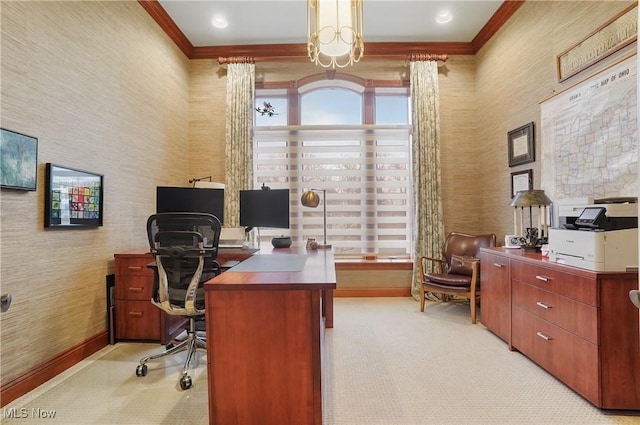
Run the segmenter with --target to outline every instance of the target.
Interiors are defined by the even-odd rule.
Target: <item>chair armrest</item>
[[[445,268],[446,270],[447,263],[444,259],[431,257],[427,256],[420,256],[419,259],[419,264],[420,268],[421,276],[423,276],[428,272],[432,272],[445,273]]]

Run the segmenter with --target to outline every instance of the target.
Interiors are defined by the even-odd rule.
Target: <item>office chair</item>
[[[424,312],[426,292],[432,292],[441,294],[441,299],[446,302],[449,296],[455,296],[470,299],[472,325],[476,323],[476,305],[480,295],[480,267],[479,252],[481,247],[492,247],[496,245],[496,234],[474,235],[452,232],[447,237],[443,246],[442,258],[435,258],[423,256],[419,258],[420,274],[422,279],[420,287],[420,311]]]
[[[147,223],[147,231],[151,252],[155,259],[155,264],[151,265],[155,272],[155,283],[154,294],[151,302],[168,314],[184,316],[189,320],[186,339],[174,345],[168,344],[164,352],[141,359],[136,369],[136,376],[146,376],[148,370],[146,362],[187,350],[187,354],[179,383],[183,391],[192,387],[192,381],[188,373],[189,365],[197,349],[206,349],[206,337],[202,336],[200,330],[204,330],[203,324],[205,312],[203,283],[219,274],[220,267],[216,260],[221,229],[220,221],[213,214],[177,212],[179,213],[160,213],[149,216]]]

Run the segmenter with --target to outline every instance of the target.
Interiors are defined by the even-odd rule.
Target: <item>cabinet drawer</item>
[[[481,250],[480,256],[481,266],[480,286],[481,294],[481,321],[488,329],[507,342],[509,342],[511,333],[511,291],[510,270],[509,259],[502,256],[491,254]]]
[[[552,269],[522,262],[518,262],[516,266],[512,267],[512,278],[526,283],[561,295],[591,305],[597,306],[597,286],[595,280],[565,272],[556,271]]]
[[[512,288],[512,301],[514,306],[521,308],[559,326],[568,331],[595,344],[598,344],[598,328],[597,324],[598,316],[597,308],[559,295],[519,281],[514,281]]]
[[[160,340],[160,316],[161,310],[154,305],[149,301],[130,301],[116,300],[115,306],[116,316],[116,339],[155,340]]]
[[[146,266],[154,260],[150,254],[148,256],[128,257],[116,258],[115,265],[115,271],[116,275],[127,275],[148,276],[152,277],[154,275],[154,271]]]
[[[125,300],[146,300],[148,303],[152,296],[154,283],[153,278],[146,276],[134,276],[118,275],[116,276],[115,293],[115,298]]]
[[[514,307],[512,313],[512,346],[545,369],[574,390],[596,405],[602,404],[599,396],[598,347],[518,307]]]

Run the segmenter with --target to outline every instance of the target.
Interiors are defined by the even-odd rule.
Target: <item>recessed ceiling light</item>
[[[445,13],[440,13],[436,18],[436,22],[440,24],[442,24],[450,22],[452,19],[453,18],[451,14],[447,12],[443,12]]]
[[[216,28],[225,28],[229,25],[227,21],[224,17],[220,15],[216,15],[212,20],[212,25]]]

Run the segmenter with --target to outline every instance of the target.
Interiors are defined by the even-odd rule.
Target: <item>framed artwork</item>
[[[518,191],[525,191],[532,190],[533,186],[532,169],[527,169],[529,170],[525,170],[511,173],[511,198],[513,198]]]
[[[533,121],[514,130],[508,132],[508,162],[510,167],[528,163],[535,161],[534,130]]]
[[[26,135],[2,128],[0,132],[0,187],[7,188],[31,191],[35,191],[37,182],[37,157],[38,139],[34,137]]]
[[[625,9],[591,33],[582,40],[561,53],[557,57],[557,65],[558,81],[561,82],[575,75],[637,40],[638,6],[637,2],[625,8]]]
[[[103,225],[103,175],[47,163],[46,170],[45,215],[45,227],[97,227]]]

